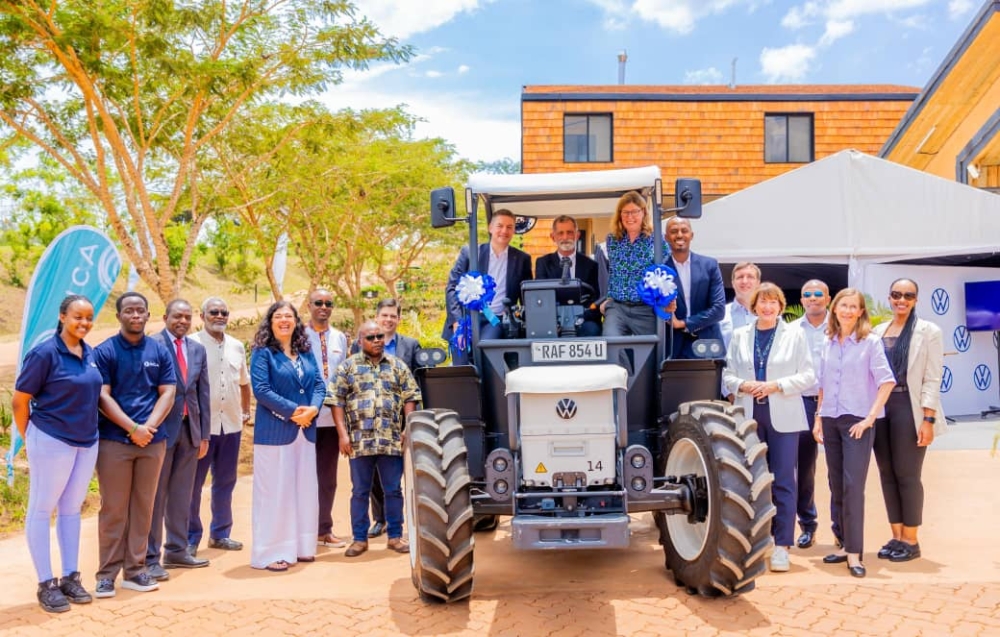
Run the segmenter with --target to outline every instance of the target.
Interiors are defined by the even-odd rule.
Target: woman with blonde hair
[[[851,576],[864,578],[867,573],[862,562],[863,550],[865,484],[873,446],[875,421],[884,416],[884,406],[895,383],[893,374],[880,339],[873,333],[864,298],[857,289],[847,288],[839,292],[833,299],[827,332],[827,338],[818,367],[818,404],[813,432],[816,441],[824,446],[834,510],[839,510],[841,519],[835,521],[843,533],[843,546],[840,551],[826,556],[823,561],[828,564],[847,562]]]
[[[607,235],[606,245],[609,267],[607,298],[600,308],[604,315],[603,336],[656,334],[656,319],[653,308],[641,301],[637,285],[642,279],[644,270],[654,263],[654,250],[652,220],[645,200],[641,194],[635,191],[626,192],[619,200],[611,224],[612,232]]]

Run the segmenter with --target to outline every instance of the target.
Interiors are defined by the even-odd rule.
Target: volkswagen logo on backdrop
[[[971,334],[965,325],[960,325],[954,330],[953,337],[953,341],[956,349],[960,352],[964,352],[968,351],[971,345]]]
[[[944,366],[943,369],[940,391],[943,393],[947,393],[951,389],[953,380],[953,375],[950,369],[946,366]]]
[[[976,388],[981,391],[985,391],[990,388],[992,377],[991,371],[988,366],[984,364],[980,364],[974,369],[973,378]]]
[[[559,417],[567,420],[571,419],[576,415],[577,409],[577,405],[572,399],[564,398],[559,401],[556,406],[556,412]]]
[[[950,298],[946,290],[942,288],[936,288],[931,295],[931,303],[933,311],[938,315],[943,315],[948,312],[950,305]]]

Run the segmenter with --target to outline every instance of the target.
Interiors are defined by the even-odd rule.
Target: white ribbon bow
[[[674,293],[677,289],[673,276],[661,270],[652,270],[644,273],[643,284],[647,289],[653,289],[658,290],[661,296],[666,297]]]
[[[482,298],[485,293],[485,287],[482,277],[473,277],[466,274],[461,277],[456,287],[456,292],[459,300],[463,305],[467,305]]]

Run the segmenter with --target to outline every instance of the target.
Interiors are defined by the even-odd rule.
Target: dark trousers
[[[376,455],[374,456],[358,456],[350,458],[350,466],[352,483],[351,516],[353,540],[359,542],[368,542],[369,519],[368,512],[372,480],[377,467],[385,495],[385,512],[387,521],[389,538],[402,538],[403,510],[403,499],[401,489],[401,483],[403,468],[403,460],[402,456]]]
[[[776,546],[791,547],[794,543],[796,488],[796,472],[799,432],[779,432],[773,428],[768,404],[754,404],[753,417],[758,423],[758,437],[768,445],[767,454],[768,467],[774,476],[772,487],[772,496],[777,512],[772,521],[772,533]]]
[[[917,447],[916,430],[908,392],[891,393],[886,406],[886,417],[876,422],[874,452],[879,471],[883,495],[890,524],[902,524],[909,527],[921,526],[924,494],[921,478],[922,469],[927,447]]]
[[[493,326],[484,315],[480,312],[480,340],[489,339],[500,339],[504,337],[502,323]],[[471,352],[464,351],[458,352],[452,351],[452,365],[461,365],[470,364],[471,360]]]
[[[99,564],[96,579],[115,579],[120,572],[128,579],[145,572],[145,559],[156,490],[166,447],[165,441],[150,444],[145,447],[108,440],[100,440],[96,466],[101,498],[101,506],[98,516]]]
[[[203,525],[200,514],[202,493],[207,474],[211,469],[212,477],[210,508],[211,512],[210,539],[229,538],[233,524],[232,497],[237,480],[238,461],[241,442],[241,431],[210,436],[208,452],[198,462],[191,496],[187,537],[189,545],[198,546],[203,536]]]
[[[333,526],[332,511],[337,485],[337,474],[339,458],[339,436],[335,426],[316,428],[316,468],[318,487],[319,515],[318,524],[318,535],[322,536],[333,533]]]
[[[831,491],[831,510],[836,506],[839,516],[835,521],[843,533],[843,546],[847,553],[863,554],[865,486],[872,453],[874,429],[867,429],[859,439],[852,438],[848,432],[851,427],[863,419],[852,415],[843,415],[835,418],[823,417],[822,421],[825,455],[828,467]]]
[[[797,484],[798,490],[796,507],[799,525],[802,530],[815,533],[818,527],[818,512],[815,502],[815,483],[816,463],[818,456],[818,446],[812,432],[817,404],[817,397],[802,396],[810,429],[800,433],[799,438]],[[842,542],[842,532],[837,521],[840,517],[835,505],[831,500],[831,528],[834,536]]]
[[[188,419],[184,417],[177,440],[173,446],[167,448],[161,469],[154,503],[146,556],[146,565],[160,564],[161,550],[165,559],[182,559],[186,554],[188,539],[190,507],[197,464],[198,447],[192,444],[189,428]],[[164,528],[166,532],[166,540],[164,544]]]
[[[377,467],[373,474],[370,498],[372,521],[384,524],[386,522],[385,513],[385,495],[382,486]]]

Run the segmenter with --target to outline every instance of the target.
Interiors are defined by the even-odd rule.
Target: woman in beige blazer
[[[933,440],[936,432],[943,432],[946,420],[940,406],[940,387],[943,369],[943,346],[941,329],[931,322],[917,318],[914,309],[917,301],[918,287],[914,281],[905,278],[894,281],[890,287],[889,300],[893,315],[892,320],[876,326],[873,330],[882,340],[897,382],[885,407],[885,417],[876,422],[874,449],[888,516],[892,531],[892,538],[878,553],[879,558],[901,563],[921,556],[917,533],[922,520],[924,494],[921,479],[921,470],[927,447]]]
[[[769,282],[763,282],[751,296],[750,309],[757,317],[756,323],[739,328],[734,333],[727,354],[727,364],[722,376],[726,392],[735,396],[735,404],[742,406],[745,414],[757,420],[759,438],[768,445],[767,460],[774,477],[771,494],[777,510],[772,527],[776,547],[771,557],[771,571],[789,571],[788,549],[792,546],[794,536],[797,494],[797,466],[799,433],[808,429],[802,392],[813,387],[815,376],[811,354],[804,331],[781,320],[785,305],[785,298],[780,288]]]

